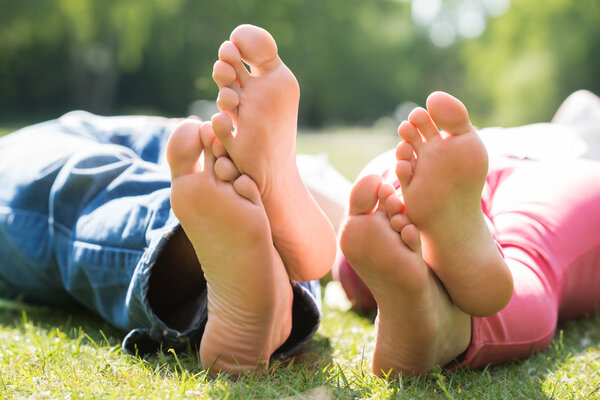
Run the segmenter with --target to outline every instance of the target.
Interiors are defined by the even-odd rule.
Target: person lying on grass
[[[69,113],[59,119],[29,127],[0,139],[0,181],[4,189],[0,194],[0,295],[61,306],[75,301],[89,308],[117,327],[129,331],[122,344],[127,352],[142,354],[164,349],[185,349],[188,343],[198,344],[203,368],[234,375],[267,369],[270,360],[291,355],[313,336],[320,322],[320,278],[330,271],[336,252],[334,228],[301,181],[296,162],[295,138],[299,90],[295,77],[277,57],[275,41],[264,31],[252,26],[240,26],[221,47],[214,75],[221,89],[218,104],[230,112],[214,116],[212,124],[192,119],[178,120],[138,117],[100,117],[81,112]],[[253,69],[252,76],[242,65],[241,56]]]
[[[460,101],[440,91],[428,97],[428,110],[417,108],[399,129],[403,141],[383,169],[379,158],[368,166],[353,188],[339,240],[341,252],[334,264],[336,248],[334,229],[302,183],[295,161],[295,143],[299,93],[298,82],[279,57],[274,39],[262,28],[246,25],[236,28],[220,49],[212,76],[220,89],[217,104],[220,110],[210,121],[104,117],[75,112],[0,139],[0,181],[5,189],[0,196],[0,294],[51,304],[78,302],[129,333],[122,344],[128,352],[149,353],[161,348],[184,349],[189,342],[199,343],[201,363],[213,373],[263,372],[271,360],[292,354],[312,337],[320,320],[318,281],[333,266],[351,299],[372,292],[378,309],[373,369],[376,374],[401,373],[422,374],[437,365],[477,367],[523,357],[550,344],[558,316],[578,316],[598,306],[600,244],[598,203],[600,166],[593,162],[543,163],[530,160],[503,159],[489,168],[487,154]]]
[[[346,293],[352,298],[370,291],[376,300],[377,314],[373,372],[383,376],[391,372],[421,374],[438,365],[479,367],[524,357],[548,346],[552,339],[559,315],[573,317],[593,312],[600,303],[600,296],[595,289],[600,283],[600,235],[597,228],[600,222],[600,163],[582,160],[554,163],[506,158],[489,163],[488,155],[461,102],[446,93],[436,92],[429,96],[426,109],[416,108],[398,130],[403,141],[396,147],[394,160],[382,168],[382,160],[389,160],[389,156],[377,159],[367,166],[352,189],[347,216],[340,231],[341,255],[334,264],[335,274],[343,280],[351,266],[363,280]],[[265,110],[280,121],[296,121],[297,92],[288,90],[286,83],[296,80],[277,55],[274,41],[266,31],[254,27],[254,59],[242,48],[240,56],[252,66],[252,76],[247,73],[237,52],[222,52],[221,61],[216,63],[213,76],[221,89],[217,102],[222,112],[211,119],[217,138],[226,149],[221,152],[228,167],[224,179],[232,180],[245,171],[238,155],[227,152],[238,137],[231,134],[232,119],[239,136],[245,131],[238,118],[255,114],[257,124],[266,125]],[[252,97],[246,90],[260,83],[265,91]],[[281,128],[270,130],[270,141],[287,131]],[[255,64],[259,53],[262,65]]]

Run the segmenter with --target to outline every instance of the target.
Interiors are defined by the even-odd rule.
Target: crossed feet
[[[274,38],[260,28],[244,25],[236,28],[221,48],[212,74],[220,89],[217,102],[221,112],[212,118],[212,124],[188,120],[181,123],[171,135],[166,153],[172,172],[172,206],[195,250],[208,284],[208,318],[200,349],[203,364],[213,372],[227,371],[235,374],[265,368],[272,354],[290,335],[292,292],[289,279],[306,281],[319,278],[330,269],[335,251],[335,237],[331,226],[302,183],[295,162],[295,139],[299,90],[295,77],[279,58]],[[487,170],[487,156],[462,103],[445,93],[433,93],[427,101],[428,110],[416,109],[398,131],[405,141],[398,146],[396,171],[403,197],[377,176],[367,176],[355,184],[350,201],[350,212],[339,243],[346,257],[372,291],[379,307],[373,369],[378,375],[389,371],[421,373],[453,359],[467,348],[470,338],[470,315],[490,315],[505,306],[512,292],[512,278],[487,229],[480,206],[481,191]]]
[[[241,175],[232,181],[222,181],[215,172],[216,162],[212,148],[215,138],[210,123],[188,120],[181,123],[170,136],[167,148],[167,157],[172,173],[171,200],[172,207],[195,251],[207,283],[208,297],[208,317],[200,348],[200,354],[203,365],[213,373],[221,371],[237,374],[247,371],[262,370],[267,367],[271,355],[287,338],[291,331],[292,290],[287,272],[279,255],[273,245],[268,219],[256,184],[246,175]]]
[[[396,149],[396,173],[401,189],[400,195],[378,175],[367,175],[356,183],[351,193],[349,214],[340,236],[340,247],[346,258],[372,292],[378,304],[375,351],[373,357],[373,371],[380,376],[391,371],[398,373],[422,373],[438,365],[444,365],[462,353],[470,342],[470,316],[490,315],[502,309],[512,296],[512,277],[487,228],[480,205],[481,195],[487,172],[487,153],[470,122],[464,104],[446,93],[435,92],[427,100],[428,111],[418,107],[399,128],[399,134],[404,140]]]
[[[292,293],[290,280],[307,281],[320,278],[331,268],[335,254],[335,234],[330,223],[302,183],[296,164],[295,143],[299,90],[295,77],[279,58],[275,41],[266,30],[250,25],[241,25],[233,31],[229,41],[224,42],[219,51],[219,59],[214,66],[213,77],[220,89],[217,104],[221,112],[213,116],[211,124],[190,120],[183,121],[172,133],[167,146],[167,156],[172,176],[171,198],[172,208],[194,248],[207,282],[208,298],[208,319],[201,343],[200,354],[203,365],[214,374],[221,371],[237,374],[265,369],[272,354],[288,337],[291,331]]]

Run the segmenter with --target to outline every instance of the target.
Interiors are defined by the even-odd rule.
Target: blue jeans
[[[199,293],[197,314],[189,321],[188,329],[178,330],[165,324],[152,310],[148,300],[149,277],[162,249],[180,225],[170,207],[170,174],[163,154],[168,136],[176,121],[154,117],[101,117],[77,110],[55,120],[28,127],[0,139],[0,296],[57,306],[78,303],[97,314],[116,327],[128,332],[123,341],[124,350],[131,353],[150,353],[162,348],[182,349],[200,341],[207,318],[206,291]],[[312,337],[320,322],[320,289],[317,281],[311,282],[291,282],[294,292],[292,333],[287,341],[274,354],[274,358],[286,357],[296,351]]]

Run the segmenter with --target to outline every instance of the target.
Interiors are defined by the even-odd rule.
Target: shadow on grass
[[[34,306],[0,300],[0,325],[26,334],[51,336],[58,329],[64,339],[79,344],[89,344],[110,351],[133,367],[197,394],[209,397],[273,398],[292,397],[301,398],[321,389],[326,398],[457,398],[500,399],[526,398],[531,399],[600,398],[600,316],[565,322],[559,325],[555,339],[549,349],[535,354],[524,360],[480,370],[459,369],[455,371],[444,371],[439,367],[423,377],[404,377],[397,381],[380,379],[370,373],[369,363],[370,354],[360,355],[362,342],[370,340],[357,327],[372,324],[372,316],[354,316],[350,313],[333,314],[333,319],[348,318],[351,322],[333,326],[334,332],[318,333],[309,344],[292,358],[273,362],[266,374],[248,374],[239,378],[220,377],[212,378],[202,369],[197,349],[190,345],[186,351],[175,353],[169,350],[142,357],[125,356],[118,350],[124,333],[113,328],[104,321],[81,308],[60,309]],[[353,341],[357,347],[351,355],[343,348]],[[359,361],[347,361],[352,357]],[[324,324],[332,324],[325,319]]]
[[[600,355],[600,315],[560,323],[553,341],[549,348],[544,351],[535,353],[526,359],[502,365],[489,367],[482,370],[474,370],[462,369],[437,376],[437,385],[440,386],[440,377],[445,385],[448,394],[447,398],[459,398],[463,396],[474,398],[514,399],[518,398],[539,399],[588,398],[600,398],[592,396],[600,383],[600,376],[597,372]],[[595,361],[596,365],[587,360],[580,361],[579,358],[586,354]],[[595,382],[589,381],[595,371]]]
[[[204,398],[243,398],[247,399],[264,398],[303,398],[304,394],[324,389],[326,393],[330,393],[328,386],[331,380],[331,370],[335,368],[332,361],[330,339],[317,336],[307,346],[292,357],[282,360],[272,361],[267,371],[263,373],[249,373],[236,377],[224,373],[214,377],[208,374],[201,364],[197,347],[189,343],[187,350],[176,352],[171,349],[166,349],[140,357],[130,357],[129,362],[133,367],[159,378],[158,380],[178,387],[180,392],[185,392],[188,396]]]
[[[132,356],[122,353],[120,347],[124,334],[82,307],[58,308],[34,305],[0,299],[0,327],[26,340],[47,348],[49,341],[59,340],[62,347],[53,347],[53,351],[65,352],[65,357],[78,357],[70,350],[74,347],[91,346],[102,351],[95,353],[87,353],[86,357],[97,354],[98,360],[90,362],[106,363],[105,354],[112,353],[110,359],[124,361],[140,373],[147,374],[162,381],[167,380],[171,385],[212,397],[233,396],[230,398],[277,398],[293,396],[327,385],[331,377],[330,370],[334,368],[331,355],[331,344],[328,338],[317,336],[293,357],[283,360],[273,361],[265,374],[247,374],[238,378],[221,375],[215,378],[210,377],[202,367],[197,346],[189,343],[186,350],[177,352],[167,348],[154,353],[142,356]]]
[[[86,336],[88,341],[95,344],[104,344],[111,347],[119,344],[123,336],[123,332],[113,327],[97,316],[91,313],[82,307],[75,306],[63,308],[50,307],[0,299],[0,326],[9,327],[22,330],[29,322],[39,330],[49,332],[59,330],[68,338],[74,340],[78,339],[82,333]]]
[[[553,343],[547,351],[534,355],[538,359],[542,359],[546,364],[546,368],[540,371],[530,367],[534,371],[539,386],[549,397],[558,399],[571,398],[600,399],[600,313],[593,316],[559,323]]]
[[[391,381],[385,391],[385,398],[432,399],[438,398],[449,399],[474,398],[479,399],[554,399],[573,398],[600,399],[600,315],[593,316],[559,323],[554,340],[548,349],[536,353],[525,359],[477,370],[462,368],[450,371],[438,367],[424,376],[419,377],[409,376],[399,377],[397,381]],[[348,385],[355,388],[346,393],[357,392],[356,387],[363,387],[362,397],[376,398],[381,390],[381,383],[370,382],[372,389],[368,389],[366,384],[356,379]],[[362,321],[371,321],[372,316],[353,313]]]

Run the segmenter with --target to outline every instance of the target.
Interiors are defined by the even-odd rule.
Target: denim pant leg
[[[55,305],[78,303],[97,313],[114,326],[129,332],[122,343],[127,352],[151,352],[160,347],[182,348],[188,341],[199,342],[206,320],[206,292],[201,293],[198,300],[198,312],[185,331],[175,330],[163,323],[150,308],[147,298],[149,279],[152,268],[165,244],[179,225],[170,207],[170,174],[164,162],[164,146],[172,125],[169,120],[143,117],[100,117],[76,111],[58,119],[23,129],[0,140],[0,296],[16,298]],[[316,330],[320,319],[320,303],[318,283],[294,283],[294,328],[288,341],[277,351],[275,356],[289,355],[309,340]]]

